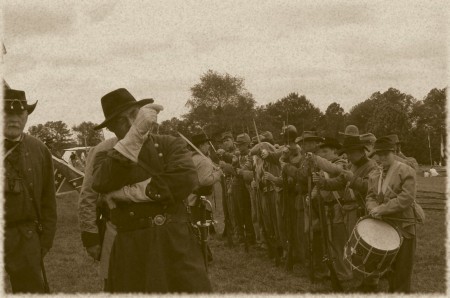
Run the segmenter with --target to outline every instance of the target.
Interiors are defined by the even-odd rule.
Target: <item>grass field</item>
[[[210,268],[210,276],[215,293],[237,293],[241,292],[250,293],[262,292],[267,293],[304,293],[308,292],[321,293],[331,292],[329,283],[323,283],[311,285],[306,272],[295,266],[293,273],[288,273],[268,260],[265,251],[251,249],[249,253],[245,253],[243,247],[227,248],[226,243],[217,236],[209,241],[215,258]],[[46,257],[47,272],[52,292],[57,293],[95,293],[102,291],[102,283],[97,275],[98,265],[88,257],[81,243],[77,215],[77,192],[58,198],[58,228],[53,248]],[[413,277],[413,291],[417,293],[446,293],[446,251],[445,246],[446,232],[445,211],[426,210],[427,218],[425,224],[418,226],[418,238],[415,267]],[[427,178],[419,178],[418,184],[419,188],[445,193],[445,177]],[[217,230],[222,231],[222,218],[217,216],[218,223]],[[382,281],[381,288],[387,289],[387,281]],[[221,203],[216,201],[219,215]]]

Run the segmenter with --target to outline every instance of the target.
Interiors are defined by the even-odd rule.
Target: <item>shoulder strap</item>
[[[383,182],[381,188],[382,193],[385,194],[388,188],[388,186],[394,174],[399,166],[400,163],[397,160],[389,169]]]
[[[17,144],[16,144],[6,152],[4,156],[4,160],[6,160],[7,157],[16,149],[19,144],[18,142]]]

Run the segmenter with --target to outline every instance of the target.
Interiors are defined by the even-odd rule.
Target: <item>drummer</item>
[[[389,137],[381,137],[375,143],[373,154],[379,159],[382,168],[378,170],[374,170],[369,177],[368,186],[368,193],[366,199],[366,207],[369,213],[372,217],[384,219],[392,223],[398,227],[404,239],[392,267],[393,272],[389,277],[389,292],[402,293],[409,293],[411,288],[411,281],[416,243],[416,229],[415,225],[421,212],[416,212],[415,206],[416,188],[416,173],[412,168],[403,163],[395,160],[395,144]]]

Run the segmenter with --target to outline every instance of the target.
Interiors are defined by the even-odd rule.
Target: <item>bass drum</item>
[[[348,261],[353,269],[361,273],[366,276],[375,275],[382,275],[390,268],[399,250],[403,240],[401,234],[397,228],[387,222],[369,217],[362,217],[357,223],[344,249],[344,259]]]

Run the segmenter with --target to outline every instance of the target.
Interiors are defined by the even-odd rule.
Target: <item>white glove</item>
[[[138,160],[139,153],[144,143],[146,134],[149,132],[153,124],[156,123],[157,115],[164,108],[160,105],[154,104],[148,104],[140,108],[136,118],[131,127],[123,139],[118,142],[113,148],[132,161],[137,162]]]
[[[143,105],[145,106],[141,107],[133,124],[133,125],[141,135],[145,135],[151,129],[153,124],[158,122],[157,121],[157,116],[159,112],[163,110],[163,107],[161,105],[150,103],[152,104]]]

